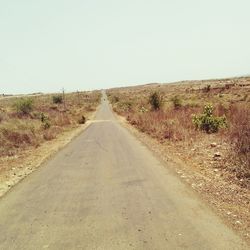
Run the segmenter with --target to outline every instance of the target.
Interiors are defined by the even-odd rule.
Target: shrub
[[[210,92],[211,89],[211,85],[208,85],[204,87],[203,92],[207,93]]]
[[[160,93],[158,92],[153,92],[149,97],[149,102],[151,106],[152,110],[157,111],[155,110],[160,110],[160,107],[161,109],[163,103],[163,99]]]
[[[182,106],[182,102],[179,96],[174,96],[171,100],[173,104],[175,109],[177,109],[181,107]]]
[[[217,117],[213,116],[213,111],[214,109],[212,105],[206,105],[202,114],[198,115],[193,115],[193,119],[192,120],[196,128],[204,131],[207,133],[214,133],[218,132],[219,128],[227,127],[226,126],[226,118],[225,116]]]
[[[113,96],[112,101],[114,103],[120,102],[119,101],[119,97],[117,96]]]
[[[30,98],[24,98],[17,100],[14,104],[14,106],[17,112],[22,114],[26,114],[26,115],[30,113],[33,109],[33,100]]]
[[[50,128],[51,126],[51,124],[49,120],[49,117],[47,116],[43,113],[41,113],[40,116],[40,121],[41,119],[43,129],[45,129],[45,130]]]
[[[52,99],[53,103],[57,104],[61,104],[63,101],[63,97],[60,95],[55,95],[57,96],[53,96]]]
[[[80,119],[78,121],[79,124],[85,124],[86,120],[85,116],[82,115]]]

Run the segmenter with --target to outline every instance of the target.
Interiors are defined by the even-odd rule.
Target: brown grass
[[[112,89],[108,91],[109,98],[113,105],[114,111],[121,115],[125,116],[129,122],[140,130],[157,139],[162,143],[168,141],[175,145],[179,145],[179,141],[194,147],[204,138],[210,138],[203,132],[196,130],[192,122],[192,115],[197,114],[202,112],[204,105],[211,104],[215,107],[214,115],[219,116],[225,115],[227,119],[228,128],[222,129],[213,138],[220,143],[221,141],[231,147],[231,152],[224,156],[225,161],[229,171],[235,173],[238,179],[243,178],[248,184],[250,181],[250,83],[250,78],[239,78],[237,79],[231,79],[204,81],[186,82],[171,84],[155,84],[126,88]],[[152,111],[149,101],[150,94],[156,91],[162,95],[164,104],[160,111]],[[176,105],[176,98],[177,100],[178,105]],[[198,149],[201,151],[206,149]]]
[[[250,109],[244,105],[233,105],[230,109],[229,113],[230,121],[231,121],[229,131],[229,138],[231,145],[232,143],[233,151],[234,155],[237,156],[237,157],[240,162],[238,166],[238,168],[234,168],[234,171],[236,171],[239,178],[246,178],[250,179]]]
[[[100,92],[79,92],[65,95],[65,106],[63,103],[55,104],[53,102],[53,95],[44,95],[31,97],[33,104],[32,110],[26,113],[16,111],[16,102],[20,103],[20,98],[1,98],[0,101],[0,157],[11,156],[16,156],[28,149],[38,146],[47,140],[52,140],[55,138],[66,129],[72,129],[79,126],[79,120],[83,115],[87,117],[90,112],[95,110],[100,100]]]

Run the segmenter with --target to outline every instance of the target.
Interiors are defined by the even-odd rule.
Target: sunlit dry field
[[[229,79],[196,81],[187,81],[170,84],[149,84],[140,86],[110,89],[107,94],[115,112],[126,119],[132,130],[141,140],[166,162],[168,166],[170,162],[178,175],[212,205],[231,226],[238,230],[249,240],[250,230],[249,204],[250,198],[250,81],[250,77]]]
[[[180,149],[183,156],[193,151],[197,153],[193,157],[199,157],[206,161],[206,165],[214,165],[225,168],[233,174],[243,185],[247,185],[250,177],[250,78],[233,79],[202,81],[190,81],[171,84],[152,84],[135,87],[113,89],[109,91],[109,96],[115,111],[119,114],[125,116],[127,120],[141,131],[148,134],[163,143],[170,143]],[[210,104],[213,108],[213,117],[225,117],[225,124],[216,131],[205,131],[198,128],[194,122],[194,116],[202,114],[205,106]],[[160,107],[155,109],[150,102],[150,97],[153,93],[157,93],[160,103]],[[213,147],[213,156],[207,149]],[[184,148],[188,151],[183,153]]]
[[[63,94],[50,94],[33,96],[11,97],[2,97],[0,100],[0,160],[1,158],[0,167],[1,165],[0,171],[3,171],[10,166],[8,163],[14,159],[19,157],[20,154],[25,154],[26,150],[30,154],[32,154],[32,149],[38,148],[42,144],[47,141],[51,141],[61,135],[65,131],[69,131],[74,129],[85,123],[91,113],[95,111],[100,99],[100,94],[97,90],[96,92],[81,92],[66,94],[63,98]]]

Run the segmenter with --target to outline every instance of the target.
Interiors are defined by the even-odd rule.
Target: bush
[[[14,104],[14,106],[17,112],[22,114],[26,114],[26,115],[30,113],[33,109],[33,100],[30,98],[24,98],[17,100]]]
[[[151,106],[152,110],[156,111],[159,110],[160,110],[160,107],[161,109],[163,103],[163,99],[160,93],[158,92],[154,92],[150,95],[149,100],[149,102]]]
[[[202,114],[198,115],[193,115],[193,119],[192,120],[196,128],[204,131],[207,133],[214,133],[218,132],[219,128],[227,127],[226,126],[226,116],[218,117],[213,116],[213,111],[214,109],[212,105],[206,105]]]
[[[41,119],[43,129],[45,129],[45,130],[50,128],[51,126],[51,124],[49,120],[49,117],[47,116],[43,113],[41,113],[40,116],[40,121]]]
[[[78,121],[79,124],[85,124],[86,120],[85,116],[82,115],[80,119]]]
[[[207,93],[210,92],[211,89],[211,85],[208,85],[204,87],[203,92]]]
[[[113,96],[112,101],[112,103],[116,103],[119,102],[119,97],[117,96]]]
[[[178,96],[174,96],[171,100],[173,104],[175,109],[179,109],[182,105],[182,101],[181,100]]]
[[[61,104],[63,101],[63,97],[61,95],[57,95],[52,97],[53,103],[57,104]]]

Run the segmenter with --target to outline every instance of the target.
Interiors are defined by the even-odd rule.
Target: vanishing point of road
[[[134,249],[146,249],[150,250],[173,249],[248,249],[246,243],[224,224],[218,216],[185,185],[144,146],[116,121],[108,103],[105,93],[103,93],[102,103],[92,124],[79,136],[50,160],[9,191],[0,201],[0,249],[34,250],[47,249],[65,250],[78,249],[103,249],[107,250]]]

